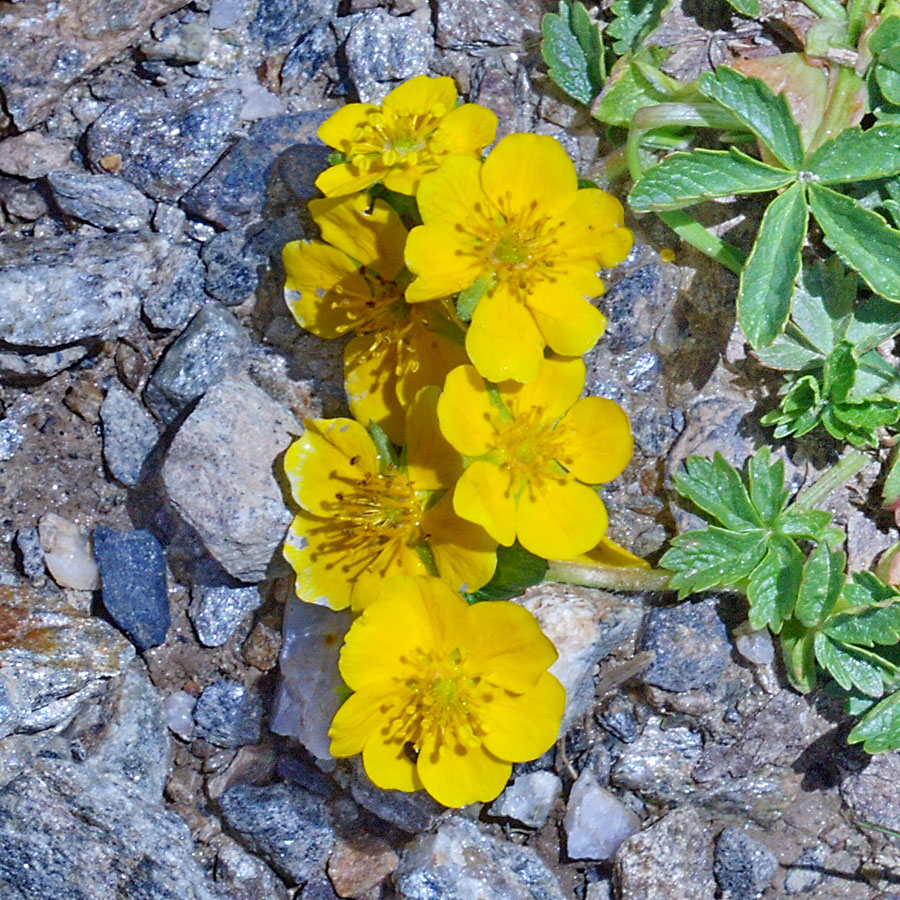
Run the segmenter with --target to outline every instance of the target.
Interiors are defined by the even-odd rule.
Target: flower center
[[[533,482],[544,477],[558,478],[562,473],[558,464],[569,466],[571,462],[565,449],[565,426],[556,426],[546,418],[541,408],[534,406],[527,411],[520,411],[512,422],[503,421],[498,415],[495,425],[497,429],[497,445],[503,465],[511,470],[517,482]]]
[[[354,165],[362,171],[367,171],[375,164],[385,167],[422,165],[434,169],[447,151],[441,141],[433,136],[446,113],[443,104],[436,104],[432,109],[419,111],[405,110],[389,111],[377,110],[369,113],[364,124],[359,125],[353,132],[348,154]]]

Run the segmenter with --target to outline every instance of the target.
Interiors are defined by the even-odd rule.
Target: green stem
[[[671,573],[658,569],[650,569],[634,567],[617,567],[577,563],[568,561],[550,560],[544,581],[549,581],[612,590],[645,591],[663,591],[668,590]]]
[[[815,508],[832,492],[863,469],[870,461],[870,456],[858,450],[852,450],[843,457],[830,469],[811,485],[800,492],[790,508],[795,510],[803,511]]]
[[[658,211],[657,214],[662,221],[678,234],[680,238],[735,274],[740,276],[746,256],[742,251],[719,238],[694,219],[682,211]]]
[[[840,19],[845,18],[846,14],[845,8],[835,0],[804,0],[805,5],[809,7],[814,13],[822,18]]]

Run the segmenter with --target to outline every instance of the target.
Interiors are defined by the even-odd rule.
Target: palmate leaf
[[[869,753],[885,752],[900,747],[900,690],[883,699],[870,710],[851,731],[848,737],[848,743],[862,743],[865,751]]]
[[[846,563],[846,555],[839,551],[831,552],[825,542],[818,544],[805,562],[794,611],[794,615],[801,624],[809,628],[813,628],[821,624],[831,613],[841,594],[844,583],[844,571]]]
[[[690,456],[686,462],[684,471],[677,473],[673,476],[673,483],[680,494],[690,500],[700,509],[727,528],[734,531],[745,531],[757,529],[765,523],[751,501],[738,472],[717,452],[712,461],[698,456]]]
[[[790,493],[784,482],[784,461],[779,459],[773,465],[769,448],[763,446],[748,462],[748,479],[751,501],[763,522],[768,525],[773,525],[784,508]]]
[[[865,131],[858,126],[844,130],[838,136],[819,147],[804,165],[804,169],[814,175],[816,181],[822,184],[848,184],[895,175],[900,171],[900,125],[879,124]]]
[[[548,13],[541,19],[542,40],[541,50],[552,80],[566,93],[581,104],[590,105],[601,86],[603,73],[602,66],[602,42],[596,24],[590,29],[590,20],[585,24],[586,10],[578,3],[561,0],[558,14]]]
[[[614,17],[607,28],[607,33],[616,40],[612,47],[617,54],[636,53],[639,49],[643,39],[659,25],[663,14],[670,0],[615,0],[610,7]]]
[[[792,540],[777,536],[769,540],[764,558],[751,574],[746,595],[750,604],[749,621],[754,630],[768,626],[775,635],[780,632],[784,622],[792,613],[797,597],[802,577],[803,565],[803,554]]]
[[[831,256],[824,260],[816,260],[810,265],[803,268],[797,287],[792,298],[792,318],[807,339],[827,356],[844,337],[851,322],[854,301],[857,294],[857,277],[855,273],[846,271],[837,256]]]
[[[846,690],[855,689],[868,696],[879,697],[884,693],[884,687],[896,676],[896,669],[876,653],[858,646],[834,640],[828,635],[820,631],[815,635],[814,646],[816,661]]]
[[[789,508],[779,517],[777,524],[778,533],[797,539],[801,538],[819,541],[824,540],[832,518],[831,513],[823,510],[796,510]]]

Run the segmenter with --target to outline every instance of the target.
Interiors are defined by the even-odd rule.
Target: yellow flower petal
[[[543,633],[534,616],[527,610],[511,602],[481,602],[472,606],[470,613],[471,622],[470,635],[466,642],[464,652],[466,658],[472,658],[483,678],[492,684],[515,693],[524,693],[533,689],[542,675],[557,660],[557,651],[553,644]]]
[[[600,245],[598,258],[604,267],[612,267],[624,261],[632,249],[633,243],[633,235],[631,231],[625,228],[617,228],[606,233]]]
[[[506,546],[511,545],[516,538],[516,504],[512,491],[511,475],[505,467],[500,467],[484,461],[476,461],[467,468],[456,485],[453,496],[453,506],[457,515],[482,526],[495,540]]]
[[[436,408],[442,434],[463,455],[475,457],[483,455],[496,445],[496,432],[492,422],[495,411],[491,404],[483,380],[473,366],[460,366],[449,373],[446,378],[443,391]]]
[[[609,538],[604,536],[596,547],[576,559],[588,563],[598,563],[606,566],[621,567],[650,568],[650,563],[646,560],[635,555]]]
[[[383,727],[385,716],[383,707],[394,708],[398,706],[396,690],[390,685],[378,690],[369,690],[353,694],[340,706],[333,719],[328,733],[331,740],[330,751],[334,757],[348,757],[361,752],[368,741],[377,735],[378,730]]]
[[[547,476],[539,482],[530,484],[519,498],[516,508],[516,533],[522,546],[536,555],[548,559],[568,559],[585,552],[596,545],[606,530],[608,520],[604,504],[592,489],[575,481],[557,481]]]
[[[475,103],[468,103],[460,106],[449,112],[435,132],[434,139],[449,154],[458,154],[475,155],[495,140],[498,120],[494,112]]]
[[[577,189],[577,176],[573,163],[557,140],[551,137],[531,134],[512,134],[500,140],[484,162],[481,177],[482,187],[494,205],[507,217],[522,214],[530,221],[539,216],[559,216],[574,202]]]
[[[467,746],[460,742],[445,743],[438,750],[433,737],[429,735],[429,739],[422,747],[417,764],[418,773],[423,785],[430,795],[445,806],[456,808],[475,802],[483,802],[491,800],[498,796],[505,786],[511,773],[511,765],[489,753],[482,745]]]
[[[364,169],[353,163],[341,163],[326,169],[315,179],[315,185],[326,197],[346,195],[362,191],[383,178],[387,169],[375,159]]]
[[[426,564],[416,550],[399,540],[393,540],[385,545],[370,564],[357,575],[351,595],[351,608],[355,611],[363,611],[374,595],[377,584],[396,576],[426,576],[428,571]]]
[[[498,387],[502,399],[514,417],[528,415],[535,408],[542,411],[542,420],[553,422],[562,416],[579,398],[584,387],[585,377],[585,365],[580,357],[550,356],[542,360],[537,377],[534,381],[524,384],[512,381],[501,382]]]
[[[363,427],[352,419],[337,418],[333,419],[307,419],[304,424],[306,429],[302,437],[291,445],[285,455],[285,468],[296,502],[308,511],[321,516],[340,515],[340,510],[336,495],[341,489],[341,481],[352,481],[378,471],[378,460],[373,442]]]
[[[342,152],[348,153],[354,142],[353,134],[360,127],[365,124],[369,113],[377,111],[378,107],[369,104],[351,103],[336,110],[319,128],[317,132],[319,139],[329,146]]]
[[[476,369],[487,381],[498,382],[510,379],[527,383],[537,377],[545,343],[531,312],[520,300],[501,285],[479,301],[466,334],[466,349]]]
[[[403,116],[418,113],[430,112],[436,117],[441,117],[453,109],[457,98],[457,90],[453,79],[447,76],[433,77],[419,75],[407,81],[390,91],[383,100],[382,107],[386,113]]]
[[[398,342],[390,339],[379,340],[375,335],[365,334],[351,339],[344,349],[344,385],[352,415],[366,428],[372,420],[383,429],[391,441],[398,446],[404,443],[406,413],[397,395]]]
[[[515,762],[537,758],[552,746],[557,739],[561,717],[565,707],[565,690],[556,678],[545,672],[540,678],[535,688],[524,694],[513,694],[498,688],[494,693],[492,701],[479,704],[479,712],[486,732],[484,743],[488,750],[500,757]]]
[[[407,288],[405,295],[408,302],[415,303],[447,297],[471,285],[482,274],[482,264],[472,250],[471,243],[463,236],[451,233],[441,228],[426,225],[413,228],[408,237],[405,250],[406,264],[417,276]]]
[[[565,291],[565,284],[561,282],[554,286],[555,290],[538,289],[528,298],[528,304],[534,319],[545,341],[555,352],[569,356],[580,356],[592,348],[604,331],[607,323],[605,316],[582,295]],[[602,284],[597,280],[598,287],[602,289]]]
[[[481,184],[481,162],[469,156],[451,156],[444,160],[439,170],[423,177],[417,196],[417,202],[422,219],[425,225],[453,235],[464,229],[466,234],[472,235],[472,223],[484,222],[487,226],[492,220],[494,212]],[[411,260],[408,253],[407,258],[411,270],[417,273],[427,274],[424,268],[427,257],[421,263],[418,258]]]
[[[493,576],[496,566],[496,552],[497,542],[480,526],[459,518],[453,510],[452,495],[448,492],[433,506],[426,510],[423,520],[423,528],[428,535],[428,544],[440,577],[457,590],[471,592],[483,587]]]
[[[562,217],[563,222],[555,234],[556,248],[562,257],[570,259],[585,259],[597,262],[605,251],[606,235],[624,224],[624,211],[622,205],[615,197],[599,189],[582,189],[577,192],[572,204]],[[625,228],[624,233],[631,234]]]
[[[417,490],[432,491],[447,488],[457,480],[463,469],[462,459],[458,451],[453,448],[442,434],[439,426],[437,408],[441,392],[437,386],[428,386],[419,391],[408,410],[406,430],[407,477]]]
[[[589,396],[578,401],[561,420],[559,427],[565,430],[566,465],[577,478],[589,484],[595,484],[610,481],[622,472],[630,460],[633,452],[633,441],[628,417],[619,405],[608,399]]]
[[[350,606],[353,587],[350,576],[365,568],[371,560],[371,554],[348,551],[345,547],[346,534],[342,519],[314,516],[301,510],[296,514],[285,539],[283,555],[295,572],[295,592],[301,600],[339,610]]]
[[[422,789],[423,785],[414,763],[408,757],[403,743],[393,740],[385,740],[377,735],[367,742],[362,755],[363,765],[368,776],[375,785],[383,789],[410,792]]]
[[[358,263],[374,270],[385,280],[393,281],[403,266],[403,253],[407,232],[398,214],[384,200],[376,199],[373,203],[366,194],[358,194],[342,197],[329,197],[310,201],[308,207],[311,215],[321,232],[323,240],[342,251]]]

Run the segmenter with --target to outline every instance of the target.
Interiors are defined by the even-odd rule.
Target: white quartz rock
[[[100,585],[99,572],[93,555],[90,537],[74,523],[54,513],[46,513],[40,520],[38,528],[40,541],[44,554],[45,565],[57,584],[65,588],[92,591],[99,589]]]

